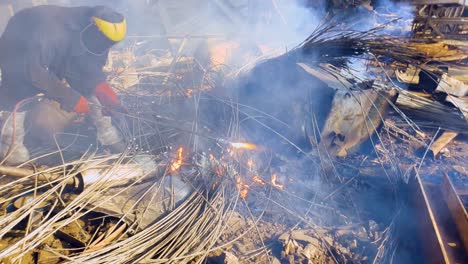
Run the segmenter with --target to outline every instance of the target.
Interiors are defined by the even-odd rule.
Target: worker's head
[[[100,54],[104,52],[116,43],[124,39],[126,34],[126,22],[123,15],[105,6],[97,6],[92,9],[91,23],[82,33],[82,40],[85,45],[91,52]]]

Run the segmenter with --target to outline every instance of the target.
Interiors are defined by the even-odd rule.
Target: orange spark
[[[231,142],[230,145],[235,149],[242,149],[253,150],[257,149],[257,147],[256,145],[251,143],[237,142]]]
[[[258,176],[254,176],[252,180],[256,183],[260,184],[261,185],[265,185],[265,181]]]
[[[177,171],[182,165],[183,161],[183,147],[179,147],[177,151],[178,152],[177,159],[173,161],[170,167],[170,171],[173,172]]]
[[[241,198],[245,200],[248,194],[248,188],[242,188],[244,189],[240,190],[240,194]]]
[[[243,183],[240,177],[237,177],[236,182],[237,188],[241,197],[241,198],[245,200],[246,199],[250,186],[244,183]]]
[[[277,178],[277,174],[273,174],[271,177],[271,184],[276,188],[280,190],[284,190],[284,185],[283,185],[276,183]]]

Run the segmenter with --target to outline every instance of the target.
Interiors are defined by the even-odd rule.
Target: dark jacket
[[[90,26],[95,9],[91,7],[78,7],[38,6],[20,11],[11,18],[0,40],[0,68],[2,72],[2,83],[0,87],[0,106],[4,109],[11,109],[19,101],[25,98],[33,96],[39,93],[44,93],[47,97],[57,100],[65,110],[71,111],[81,96],[89,96],[98,84],[105,81],[106,77],[102,70],[106,62],[108,54],[108,48],[101,54],[92,53],[83,45],[82,32]]]

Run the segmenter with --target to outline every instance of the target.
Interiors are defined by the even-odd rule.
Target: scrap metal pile
[[[120,128],[127,139],[127,151],[118,155],[104,154],[92,146],[77,160],[65,160],[57,166],[24,168],[0,166],[0,241],[0,259],[4,263],[219,263],[386,263],[395,258],[399,226],[397,220],[401,203],[398,187],[413,168],[424,160],[415,155],[416,148],[434,151],[434,157],[444,148],[432,150],[434,137],[426,128],[441,127],[459,133],[467,133],[466,80],[454,80],[465,75],[468,53],[465,42],[411,40],[379,35],[379,28],[363,32],[350,30],[337,23],[327,22],[295,49],[281,54],[245,54],[243,67],[232,69],[220,62],[235,45],[221,39],[202,40],[206,52],[201,57],[184,55],[192,39],[185,37],[171,39],[173,50],[157,50],[151,44],[152,39],[128,41],[124,47],[112,53],[106,70],[130,114]],[[424,95],[406,90],[391,82],[420,83],[431,79],[437,87]],[[353,69],[355,59],[365,62],[357,70]],[[290,94],[287,100],[279,100],[285,92]],[[437,97],[438,93],[446,93],[444,100]]]

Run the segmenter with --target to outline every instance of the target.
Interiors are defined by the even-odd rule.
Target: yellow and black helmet
[[[101,6],[97,6],[99,7],[95,7],[95,11],[93,17],[92,15],[92,20],[95,25],[102,34],[108,39],[114,42],[120,42],[125,38],[126,34],[126,21],[123,15],[107,7]]]

